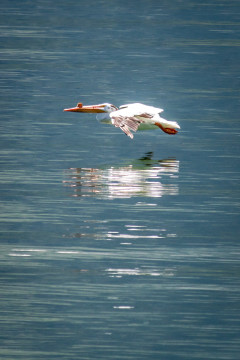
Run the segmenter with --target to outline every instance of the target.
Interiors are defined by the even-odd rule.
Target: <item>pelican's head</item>
[[[104,109],[104,112],[109,113],[113,112],[119,109],[114,105],[109,103],[105,103],[98,105],[103,108],[101,109]]]
[[[106,103],[95,105],[91,105],[85,106],[84,107],[82,103],[78,103],[76,107],[72,108],[64,109],[64,111],[78,112],[89,113],[110,113],[114,111],[118,110],[118,108],[112,104]]]

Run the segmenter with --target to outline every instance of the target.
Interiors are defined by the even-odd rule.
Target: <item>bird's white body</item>
[[[169,121],[159,116],[159,114],[163,112],[163,109],[150,106],[139,103],[128,104],[120,106],[119,110],[115,105],[107,103],[97,105],[85,106],[81,104],[74,108],[69,109],[65,109],[65,111],[90,112],[97,113],[96,117],[98,121],[112,123],[115,127],[119,127],[123,132],[131,138],[133,138],[133,135],[130,130],[135,131],[139,129],[153,129],[158,127],[162,129],[165,133],[172,134],[177,134],[177,129],[181,129],[178,123],[173,121]]]

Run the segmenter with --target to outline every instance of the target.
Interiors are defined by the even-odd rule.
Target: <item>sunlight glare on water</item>
[[[155,162],[151,160],[152,153],[148,153],[144,158],[133,164],[126,164],[125,166],[104,168],[103,169],[83,168],[69,169],[68,175],[71,180],[65,180],[64,184],[74,189],[74,196],[80,197],[83,196],[96,196],[102,198],[107,198],[111,199],[118,198],[129,198],[133,196],[144,197],[160,197],[164,195],[178,195],[178,184],[170,183],[165,184],[161,183],[161,178],[168,178],[172,179],[178,176],[179,166],[179,161],[172,159],[161,160]]]

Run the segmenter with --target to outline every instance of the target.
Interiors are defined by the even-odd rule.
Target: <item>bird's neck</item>
[[[111,120],[109,113],[98,113],[96,117],[98,121],[102,121],[100,122],[106,121],[106,122]]]

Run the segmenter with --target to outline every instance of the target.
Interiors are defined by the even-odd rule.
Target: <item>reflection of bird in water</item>
[[[111,199],[116,198],[128,198],[136,196],[141,197],[160,197],[164,195],[178,195],[178,186],[175,182],[174,178],[178,177],[179,167],[179,162],[175,159],[166,159],[157,161],[151,159],[153,153],[147,153],[145,156],[138,160],[133,161],[129,164],[121,166],[112,166],[98,169],[90,168],[73,168],[69,170],[68,175],[69,179],[63,182],[64,184],[74,189],[74,196],[80,197],[89,196],[93,196],[107,198]],[[166,184],[163,183],[166,178],[168,179]]]
[[[173,121],[169,121],[163,118],[161,118],[159,114],[164,111],[163,109],[145,105],[140,103],[136,103],[123,105],[118,108],[112,104],[106,103],[96,105],[84,106],[80,102],[76,107],[72,108],[64,109],[64,111],[92,113],[97,113],[97,120],[104,121],[106,120],[111,123],[116,127],[118,127],[127,135],[131,138],[133,138],[131,131],[136,131],[139,129],[153,129],[159,127],[163,131],[168,134],[172,135],[178,132],[176,129],[181,129],[178,123]]]
[[[146,161],[150,160],[151,161],[152,160],[153,152],[147,152],[144,156],[139,159],[139,160],[144,161]]]

